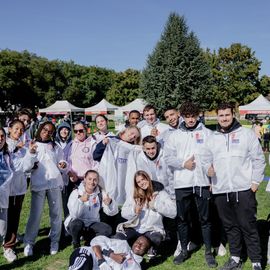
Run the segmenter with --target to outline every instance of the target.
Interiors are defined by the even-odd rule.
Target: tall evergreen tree
[[[149,55],[146,68],[143,70],[141,82],[142,96],[146,100],[157,107],[158,112],[163,112],[166,107],[171,106],[176,107],[186,100],[192,101],[200,104],[202,108],[208,108],[211,95],[210,78],[210,66],[206,60],[197,38],[193,32],[190,33],[184,17],[172,12],[169,17],[163,33],[153,52]]]

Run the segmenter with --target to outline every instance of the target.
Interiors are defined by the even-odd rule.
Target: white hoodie
[[[62,171],[64,172],[68,169],[67,162],[63,158],[63,151],[58,145],[54,145],[50,142],[48,143],[36,142],[37,146],[37,157],[38,161],[37,168],[32,171],[31,178],[31,191],[39,191],[51,189],[60,187],[61,189],[63,186],[63,181],[61,173]],[[66,169],[59,169],[58,164],[60,162],[66,163]]]
[[[206,173],[208,170],[212,163],[217,176],[212,178],[212,190],[213,194],[225,193],[249,190],[253,182],[258,184],[263,180],[265,165],[265,158],[260,144],[253,130],[244,127],[240,127],[226,134],[216,131],[209,137],[205,146],[203,158],[203,163]]]
[[[14,167],[14,172],[13,181],[11,187],[10,196],[22,195],[26,193],[27,189],[27,185],[26,174],[24,173],[30,172],[33,167],[35,162],[37,162],[37,156],[36,154],[32,154],[30,153],[28,148],[24,147],[20,148],[16,151],[16,146],[18,142],[19,141],[12,140],[11,138],[7,138],[7,142]]]
[[[117,205],[113,199],[109,205],[103,204],[105,203],[100,204],[99,194],[102,193],[101,197],[102,199],[105,193],[101,191],[99,187],[96,187],[95,192],[90,195],[88,202],[82,202],[79,197],[83,195],[85,191],[84,185],[85,184],[81,183],[78,189],[73,190],[71,194],[68,201],[68,208],[70,214],[65,221],[65,225],[67,230],[68,225],[71,220],[78,219],[83,221],[86,227],[90,226],[93,222],[100,222],[100,216],[99,212],[102,207],[104,212],[104,213],[110,216],[114,216],[118,213],[118,209]]]
[[[203,124],[199,123],[197,127],[193,131],[181,129],[175,130],[168,138],[164,146],[165,158],[169,166],[171,166],[174,170],[174,189],[199,186],[200,187],[205,186],[209,186],[210,184],[209,178],[203,169],[201,162],[201,156],[202,150],[207,138],[212,134],[211,130],[207,129]],[[184,168],[184,164],[187,160],[191,158],[193,155],[195,159],[196,165],[194,170],[189,170]]]

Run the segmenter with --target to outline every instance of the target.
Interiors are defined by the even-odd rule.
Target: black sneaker
[[[156,257],[157,253],[155,249],[154,250],[153,246],[151,246],[147,253],[148,258],[151,259],[155,257]]]
[[[177,265],[182,263],[186,260],[188,259],[189,255],[187,250],[182,250],[179,255],[174,258],[173,263]]]
[[[218,265],[215,259],[215,258],[211,252],[207,252],[206,254],[205,252],[205,259],[207,264],[209,268],[216,268]]]
[[[239,263],[235,262],[232,258],[228,258],[230,259],[218,270],[241,270],[242,268],[241,260]]]
[[[262,270],[262,268],[260,264],[257,264],[252,266],[252,270]]]

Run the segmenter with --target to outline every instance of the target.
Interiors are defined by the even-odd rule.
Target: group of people
[[[200,119],[200,108],[191,102],[184,102],[179,110],[170,107],[163,113],[167,124],[158,120],[154,105],[146,105],[143,111],[143,121],[139,111],[131,111],[127,122],[116,135],[108,130],[108,119],[103,115],[97,115],[95,119],[97,132],[88,136],[86,123],[78,121],[72,127],[69,122],[64,121],[56,127],[51,121],[42,122],[38,127],[34,137],[29,134],[29,124],[32,116],[25,110],[21,112],[11,121],[6,129],[0,128],[0,237],[3,242],[4,256],[10,263],[17,259],[15,247],[23,200],[30,180],[31,200],[30,212],[23,239],[25,256],[33,256],[33,249],[38,232],[46,198],[49,206],[50,224],[50,255],[58,253],[63,220],[66,235],[71,237],[74,250],[70,257],[69,269],[139,269],[143,255],[147,253],[150,258],[156,256],[163,241],[170,241],[176,247],[173,264],[181,264],[190,257],[194,248],[201,244],[197,237],[199,228],[205,249],[205,257],[206,265],[211,268],[217,267],[215,248],[218,254],[224,254],[227,240],[231,257],[220,270],[241,269],[242,262],[241,257],[243,245],[245,245],[254,270],[261,270],[261,259],[260,240],[256,225],[256,191],[264,176],[265,158],[260,143],[252,129],[245,128],[234,118],[234,108],[228,103],[220,104],[216,110],[218,123],[216,132],[209,130]],[[85,242],[81,248],[82,238]]]

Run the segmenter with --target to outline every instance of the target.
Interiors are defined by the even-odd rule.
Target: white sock
[[[232,259],[237,263],[241,262],[240,261],[240,257],[235,256],[231,256]]]

